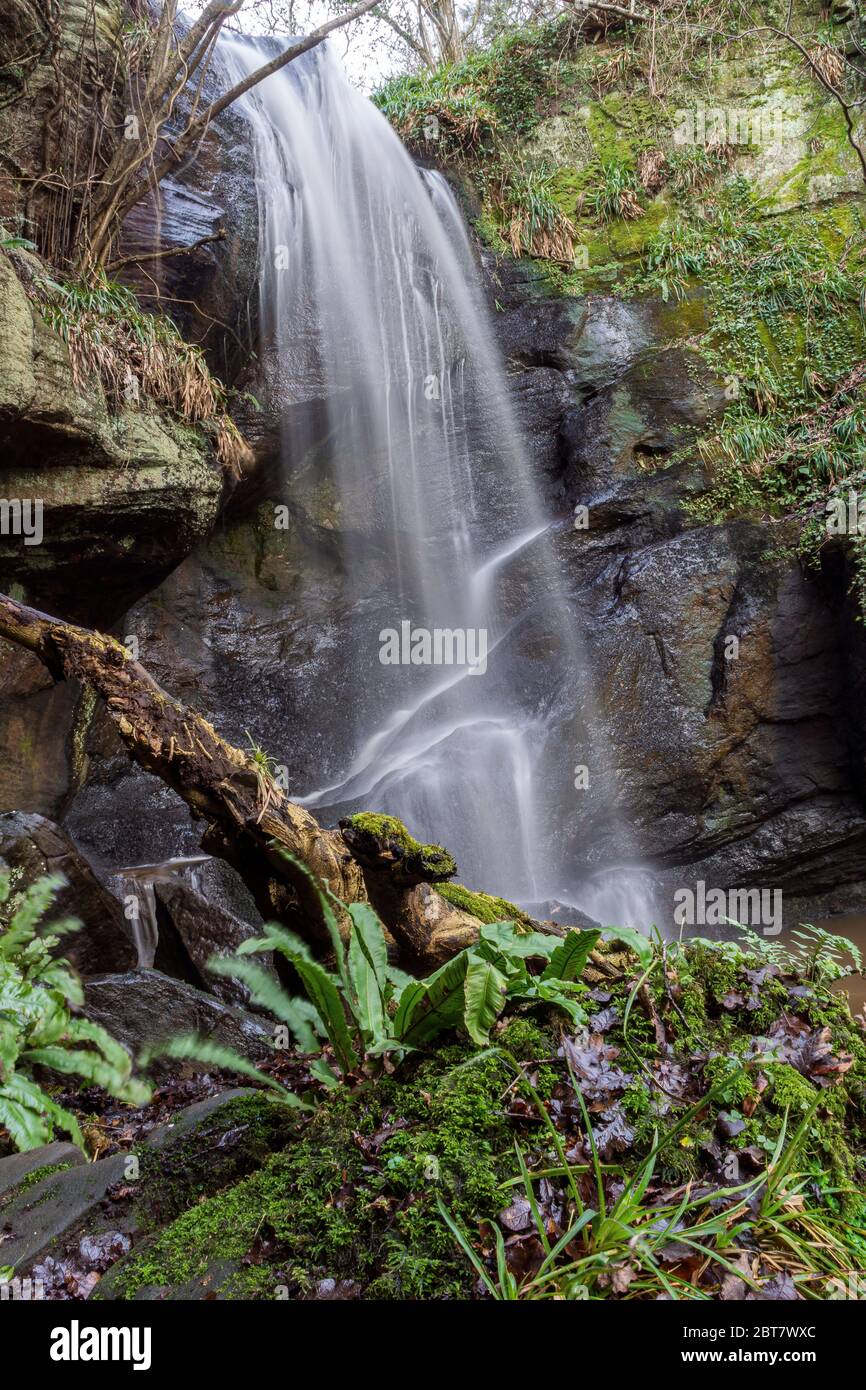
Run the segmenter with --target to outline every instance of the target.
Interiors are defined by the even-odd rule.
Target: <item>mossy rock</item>
[[[340,828],[355,857],[363,864],[371,868],[390,871],[397,881],[408,884],[422,882],[438,883],[451,878],[457,871],[456,862],[451,854],[441,846],[433,844],[422,844],[413,837],[402,822],[388,815],[364,812],[356,814],[341,821]]]
[[[45,1254],[59,1260],[76,1249],[81,1233],[97,1234],[105,1230],[118,1230],[134,1237],[161,1227],[207,1196],[228,1187],[259,1167],[287,1143],[296,1130],[296,1113],[270,1100],[260,1091],[239,1090],[217,1094],[179,1113],[174,1121],[155,1130],[133,1151],[117,1153],[92,1163],[66,1156],[52,1163],[41,1162],[0,1199],[0,1216],[5,1234],[4,1261],[23,1274]]]
[[[340,1087],[315,1113],[298,1143],[233,1189],[194,1207],[116,1267],[100,1287],[100,1297],[137,1297],[142,1290],[171,1289],[198,1280],[219,1263],[230,1270],[219,1296],[279,1298],[287,1287],[292,1298],[312,1293],[321,1280],[354,1281],[372,1298],[468,1297],[475,1281],[438,1212],[437,1199],[473,1227],[502,1208],[499,1185],[512,1169],[510,1126],[501,1097],[509,1076],[499,1057],[480,1057],[469,1046],[454,1045],[352,1092]],[[527,1058],[555,1050],[557,1032],[517,1019],[506,1030],[505,1038],[515,1055]],[[258,1236],[268,1254],[253,1250]],[[256,1262],[243,1266],[252,1251]]]

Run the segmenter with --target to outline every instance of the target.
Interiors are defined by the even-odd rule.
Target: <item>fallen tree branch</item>
[[[291,802],[272,780],[263,788],[263,771],[248,755],[222,738],[211,723],[170,696],[115,638],[58,620],[0,594],[0,636],[36,655],[56,681],[80,680],[99,695],[132,760],[170,786],[188,805],[194,817],[205,823],[201,847],[230,863],[244,878],[263,917],[287,924],[315,943],[327,943],[318,900],[305,875],[284,858],[283,850],[303,863],[344,902],[370,901],[381,915],[400,965],[421,975],[478,938],[478,921],[442,898],[429,883],[419,878],[424,866],[388,846],[364,844],[355,858],[352,833],[323,828],[308,811]],[[452,860],[438,873],[432,863],[433,877],[450,877],[455,871]]]
[[[161,260],[169,258],[189,255],[205,245],[227,239],[225,229],[221,227],[216,232],[206,235],[187,245],[160,249],[149,252],[140,252],[115,260],[106,266],[106,274],[112,274],[129,265],[139,264],[146,261]]]

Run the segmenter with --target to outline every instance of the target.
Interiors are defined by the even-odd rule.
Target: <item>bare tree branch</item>
[[[226,235],[225,229],[221,227],[217,232],[203,236],[194,242],[187,245],[163,248],[149,252],[138,252],[116,260],[106,265],[106,272],[112,274],[129,265],[140,264],[144,262],[188,255],[207,244],[225,240]]]
[[[255,86],[322,42],[334,31],[345,26],[380,4],[382,0],[362,0],[351,9],[329,20],[249,75],[213,101],[199,114],[192,114],[185,128],[172,142],[167,152],[150,167],[150,182],[136,178],[137,172],[154,158],[156,147],[172,114],[177,97],[187,83],[189,73],[184,64],[187,58],[200,61],[206,48],[214,42],[225,20],[241,8],[243,0],[228,4],[213,0],[195,27],[194,41],[174,56],[164,51],[165,43],[159,43],[161,70],[147,86],[163,102],[157,115],[143,109],[141,114],[148,130],[142,147],[131,152],[121,146],[105,175],[101,193],[95,194],[87,256],[91,264],[103,267],[107,261],[112,239],[112,230],[146,193],[148,187],[161,180],[198,145],[217,116]]]

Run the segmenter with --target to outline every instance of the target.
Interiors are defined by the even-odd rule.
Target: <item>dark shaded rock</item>
[[[145,1048],[152,1048],[180,1034],[194,1033],[235,1050],[257,1062],[272,1056],[271,1029],[259,1018],[223,1003],[186,982],[170,978],[154,970],[139,970],[92,978],[85,983],[85,1011],[88,1017],[101,1024],[136,1057]],[[149,1070],[154,1074],[164,1074],[184,1065],[199,1071],[207,1068],[193,1062],[180,1063],[164,1058],[155,1060]]]
[[[87,703],[77,682],[54,684],[40,661],[33,655],[0,640],[0,810],[12,811],[19,807],[40,813],[54,820],[61,819],[74,774],[75,746],[68,733],[74,728],[77,714]]]
[[[78,1146],[69,1142],[58,1141],[21,1153],[15,1153],[0,1159],[0,1196],[5,1204],[9,1199],[8,1195],[24,1181],[32,1182],[34,1174],[42,1169],[78,1166],[88,1161]]]
[[[560,432],[573,499],[591,507],[596,492],[605,493],[614,479],[659,467],[672,454],[695,440],[698,429],[726,405],[724,389],[696,352],[676,347],[645,349],[615,381],[593,395],[591,400],[564,415]]]
[[[353,733],[351,722],[334,717],[345,701],[345,674],[329,659],[347,623],[370,623],[368,614],[350,608],[339,561],[319,544],[303,519],[294,519],[288,532],[275,530],[273,505],[264,504],[250,517],[225,524],[202,553],[189,557],[152,596],[137,604],[126,617],[124,628],[138,637],[142,659],[154,678],[191,706],[216,713],[220,733],[239,747],[248,747],[248,732],[284,770],[290,796],[309,790],[312,766],[325,778],[335,777],[350,755]],[[154,778],[132,766],[106,714],[97,707],[81,742],[90,774],[67,808],[66,821],[78,842],[116,866],[157,862],[198,851],[201,833],[180,798]],[[371,594],[376,595],[377,579],[371,575]],[[228,904],[240,916],[240,905]]]
[[[0,496],[29,505],[27,532],[0,535],[0,592],[14,592],[41,609],[103,629],[116,621],[132,601],[158,582],[211,531],[223,493],[224,477],[202,435],[149,407],[112,413],[98,380],[76,387],[67,346],[30,301],[8,255],[0,251]],[[0,809],[20,807],[58,817],[73,785],[84,772],[77,737],[92,713],[92,700],[74,684],[55,689],[30,654],[0,641]],[[36,261],[25,253],[14,253],[22,274]]]
[[[133,599],[151,587],[211,531],[223,493],[224,477],[202,436],[144,403],[137,409],[112,413],[99,380],[76,385],[67,345],[29,299],[9,256],[0,252],[0,483],[4,497],[42,501],[41,533],[0,536],[0,584],[7,593],[12,583],[21,585],[29,602],[67,618],[87,618],[93,625],[113,621]],[[22,273],[43,274],[41,263],[16,252]],[[112,583],[104,583],[108,566]]]
[[[641,850],[658,867],[663,884],[685,887],[699,879],[716,886],[759,884],[801,897],[847,883],[856,897],[866,866],[866,826],[845,708],[849,651],[838,626],[844,604],[789,563],[768,556],[768,533],[757,525],[739,523],[724,527],[694,529],[623,555],[605,537],[604,567],[593,576],[586,608],[590,649],[597,676],[596,692],[618,760],[624,806]]]
[[[77,917],[83,924],[81,930],[64,938],[58,949],[84,976],[131,968],[135,963],[136,952],[119,903],[100,883],[65,831],[40,815],[11,812],[0,814],[0,857],[12,871],[14,889],[21,889],[46,874],[60,874],[67,881],[55,900],[51,915],[57,918],[68,916]]]
[[[242,942],[258,934],[257,929],[229,913],[180,881],[158,880],[154,884],[158,937],[154,966],[159,971],[186,980],[213,994],[227,1004],[249,1006],[249,992],[242,983],[210,973],[206,967],[211,956],[231,956]],[[255,961],[276,979],[272,952],[256,954]]]
[[[238,107],[230,107],[221,113],[193,153],[129,212],[123,224],[122,247],[124,255],[186,247],[209,238],[189,254],[146,262],[144,269],[128,266],[125,275],[147,303],[157,285],[187,339],[200,342],[221,379],[232,385],[249,372],[256,347],[258,202],[254,170],[255,158],[250,127]],[[229,85],[218,56],[196,84],[196,100],[206,105]],[[173,130],[181,130],[189,117],[191,94],[184,90],[176,103]],[[250,412],[252,422],[259,412]]]
[[[518,298],[508,313],[497,316],[496,327],[503,351],[515,363],[528,368],[542,366],[555,368],[564,373],[581,400],[593,395],[619,378],[652,339],[651,315],[647,307],[604,296],[591,295],[584,299],[535,299],[524,303]]]

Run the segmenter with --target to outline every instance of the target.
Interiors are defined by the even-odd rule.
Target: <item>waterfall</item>
[[[462,883],[527,903],[575,894],[580,876],[564,849],[563,824],[587,813],[574,789],[573,763],[604,761],[574,614],[563,598],[552,537],[557,525],[540,502],[496,350],[469,237],[451,189],[441,174],[418,170],[381,113],[349,84],[335,54],[324,44],[252,89],[240,103],[254,133],[259,214],[263,370],[283,409],[286,478],[331,491],[348,598],[337,636],[315,651],[315,669],[337,672],[345,697],[331,716],[348,730],[348,752],[339,755],[311,740],[304,802],[327,821],[362,809],[397,815],[420,839],[439,841],[455,851]],[[220,45],[230,81],[256,69],[272,51],[266,40],[230,39]],[[314,400],[322,403],[315,440],[297,407]]]
[[[118,869],[108,879],[108,887],[121,901],[137,953],[139,969],[153,967],[159,941],[158,916],[154,885],[159,881],[182,881],[198,893],[201,889],[201,867],[211,861],[208,855],[174,858],[158,864],[137,865]]]

